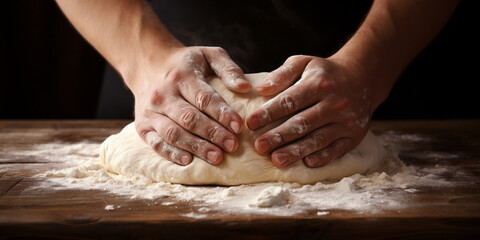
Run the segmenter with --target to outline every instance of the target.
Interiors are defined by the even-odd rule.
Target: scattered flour
[[[319,182],[313,185],[302,185],[295,183],[260,183],[227,187],[219,186],[188,186],[163,182],[155,182],[140,176],[129,178],[124,176],[111,173],[105,170],[99,160],[97,155],[99,144],[84,142],[74,144],[68,144],[56,143],[37,145],[32,150],[19,152],[18,155],[35,155],[49,161],[56,162],[60,161],[66,165],[63,169],[49,171],[41,173],[36,176],[43,179],[37,187],[40,191],[46,188],[57,190],[67,189],[94,190],[106,191],[112,194],[133,199],[162,199],[161,205],[166,206],[173,205],[177,202],[185,202],[198,207],[198,211],[183,215],[187,217],[196,218],[205,218],[208,211],[220,211],[235,214],[263,214],[281,216],[288,216],[313,211],[319,216],[330,214],[329,210],[347,210],[359,212],[372,213],[403,208],[407,205],[409,196],[416,193],[418,188],[425,186],[435,187],[448,186],[453,184],[438,175],[448,170],[439,166],[429,169],[420,169],[413,167],[404,167],[401,171],[394,174],[388,174],[383,172],[366,175],[357,174],[343,179],[337,182]],[[110,211],[116,208],[112,205],[106,205],[105,210]]]
[[[114,205],[109,205],[105,206],[105,208],[106,211],[111,211],[115,210],[115,209]]]
[[[329,212],[327,211],[318,211],[317,214],[319,216],[324,216],[329,214]]]
[[[272,207],[281,206],[285,205],[289,203],[290,193],[289,189],[283,187],[275,186],[271,186],[273,187],[268,187],[262,190],[259,194],[249,205],[251,207]]]

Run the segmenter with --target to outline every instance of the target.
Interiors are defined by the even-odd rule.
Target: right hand
[[[222,48],[214,47],[179,47],[173,49],[169,54],[151,58],[137,68],[131,76],[136,79],[128,79],[135,84],[131,87],[135,97],[135,124],[137,132],[142,139],[147,143],[160,155],[171,161],[180,165],[188,165],[193,159],[192,153],[213,165],[219,164],[223,158],[222,149],[227,152],[234,152],[238,146],[238,140],[235,135],[241,132],[244,124],[242,119],[204,79],[209,76],[216,75],[221,79],[228,89],[238,92],[248,92],[252,86],[246,81],[242,71]]]

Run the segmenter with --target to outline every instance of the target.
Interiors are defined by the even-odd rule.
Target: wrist
[[[392,74],[385,70],[380,64],[376,64],[377,60],[375,57],[355,57],[355,55],[340,51],[328,58],[328,59],[332,61],[338,66],[345,75],[348,82],[348,86],[356,91],[361,91],[363,95],[363,98],[369,102],[369,112],[371,117],[376,109],[388,96],[398,75]]]
[[[104,54],[106,58],[119,73],[132,92],[141,73],[148,71],[149,66],[153,66],[157,67],[165,62],[175,49],[183,46],[168,30],[161,22],[148,4],[145,4],[140,1],[133,1],[129,6],[121,8],[124,16],[121,18],[118,17],[116,22],[113,26],[111,35],[115,40],[109,40],[109,44],[104,49]]]
[[[162,69],[166,68],[168,62],[174,54],[184,48],[185,46],[175,39],[165,40],[160,37],[147,37],[130,49],[130,53],[126,53],[118,63],[114,66],[122,77],[129,89],[135,94],[139,91],[141,91],[141,87],[148,78],[144,76],[154,70],[158,73]]]

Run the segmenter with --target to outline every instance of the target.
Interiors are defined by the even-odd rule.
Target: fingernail
[[[259,120],[255,117],[254,117],[250,119],[249,122],[248,127],[252,130],[253,130],[257,129],[260,124]]]
[[[184,164],[184,166],[189,164],[190,162],[190,157],[187,155],[183,155],[182,157],[181,155],[180,162],[183,166]]]
[[[280,167],[284,166],[288,161],[288,155],[284,153],[275,153],[275,157],[276,161],[275,160],[277,166]]]
[[[228,138],[224,140],[223,143],[224,147],[226,148],[228,152],[232,152],[234,148],[234,140],[229,138]]]
[[[257,142],[259,143],[258,144],[257,146],[258,150],[259,150],[264,153],[267,153],[268,152],[270,147],[270,143],[266,140],[261,140]]]
[[[259,85],[255,87],[255,91],[258,92],[262,92],[268,87],[261,85]]]
[[[249,82],[242,78],[237,78],[234,80],[236,87],[237,91],[244,93],[248,92],[250,90],[251,86]]]
[[[216,151],[208,151],[207,154],[207,158],[209,161],[209,163],[214,164],[217,162],[218,154]]]
[[[257,88],[261,88],[263,90],[265,88],[267,88],[272,86],[275,84],[272,81],[268,80],[264,80],[264,82],[263,82],[256,87]]]
[[[305,160],[307,166],[310,167],[314,167],[318,164],[319,160],[317,158],[311,157],[306,157]]]
[[[240,131],[240,127],[239,123],[235,121],[231,121],[230,124],[230,128],[236,133],[238,133]]]
[[[245,79],[241,78],[237,78],[234,80],[235,82],[236,83],[238,84],[239,83],[244,83],[247,81]]]

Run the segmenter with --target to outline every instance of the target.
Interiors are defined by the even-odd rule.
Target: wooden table
[[[425,166],[439,164],[451,167],[452,171],[463,171],[465,177],[461,179],[452,174],[451,181],[457,182],[454,188],[442,188],[422,189],[409,208],[399,211],[389,211],[372,214],[364,214],[346,211],[333,210],[327,215],[305,214],[286,217],[246,214],[230,214],[219,212],[202,219],[193,219],[181,215],[196,209],[187,203],[177,203],[175,208],[159,205],[152,206],[148,200],[132,200],[127,197],[121,197],[100,191],[87,191],[73,190],[55,191],[48,189],[40,191],[28,191],[29,187],[36,184],[37,179],[32,176],[39,171],[55,168],[56,163],[37,159],[12,159],[10,153],[20,150],[30,149],[31,145],[56,141],[74,143],[85,140],[100,143],[108,136],[119,131],[127,122],[123,121],[0,121],[0,170],[8,166],[9,172],[0,171],[0,238],[28,239],[33,238],[97,238],[107,239],[114,238],[191,238],[223,236],[231,238],[292,239],[308,239],[324,237],[337,238],[393,238],[480,239],[480,120],[459,120],[455,121],[385,121],[372,123],[372,130],[377,134],[384,134],[390,131],[400,134],[420,134],[428,137],[431,141],[413,143],[399,152],[399,156],[407,164]],[[418,157],[427,152],[454,153],[456,157],[436,159]],[[123,206],[115,211],[104,211],[106,203]]]

